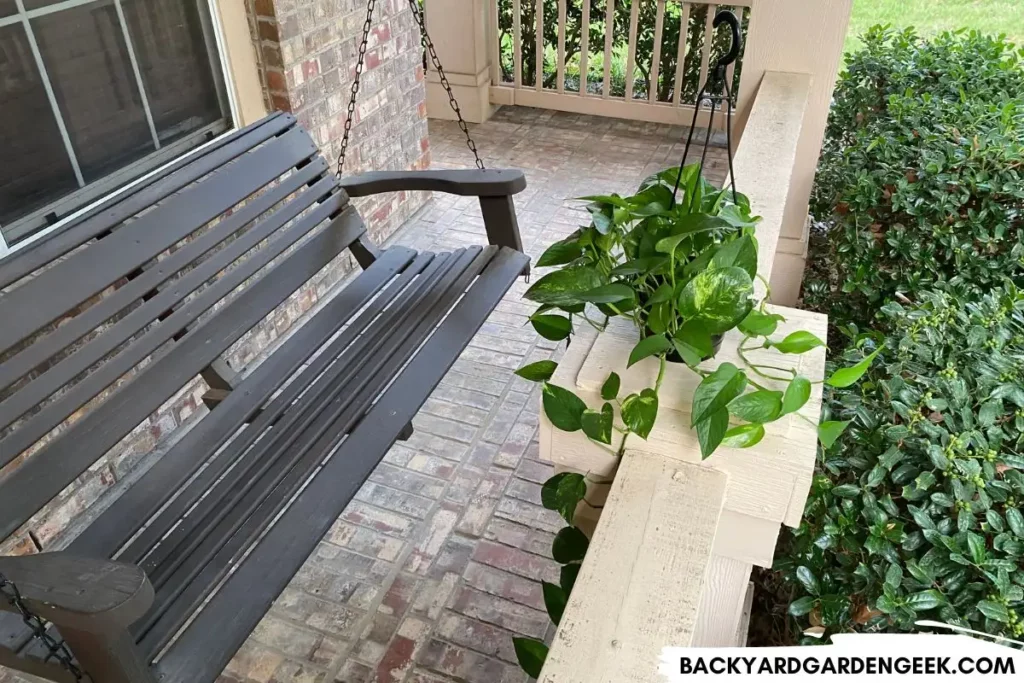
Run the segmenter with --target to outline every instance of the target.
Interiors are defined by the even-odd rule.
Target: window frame
[[[201,13],[210,66],[224,118],[196,130],[169,144],[160,145],[156,132],[133,45],[130,38],[120,0],[113,0],[130,57],[130,63],[143,104],[155,148],[152,153],[31,212],[12,222],[0,226],[0,259],[58,231],[68,222],[100,203],[130,188],[183,156],[188,156],[216,139],[237,129],[240,116],[233,77],[228,59],[226,40],[218,8],[219,0],[193,0],[206,8]],[[16,0],[17,13],[0,18],[0,25],[22,24],[31,45],[33,56],[42,75],[47,97],[77,179],[83,181],[67,131],[55,99],[29,20],[38,17],[98,1],[94,0],[66,0],[39,9],[25,10],[24,0]],[[46,216],[54,213],[61,217],[50,225],[46,225]]]

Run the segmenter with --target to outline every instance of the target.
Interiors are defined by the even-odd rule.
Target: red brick
[[[545,609],[541,585],[538,580],[533,580],[514,575],[485,565],[471,562],[467,567],[464,576],[467,585],[487,593],[540,610]]]
[[[390,614],[401,616],[405,614],[415,597],[420,581],[414,578],[400,574],[395,579],[383,598],[382,605],[387,608]]]
[[[286,94],[288,91],[288,84],[287,79],[284,73],[278,70],[270,69],[266,69],[265,74],[268,88],[273,92]]]
[[[437,624],[436,635],[454,644],[513,663],[517,662],[512,639],[514,634],[504,629],[471,619],[453,612],[445,612]]]
[[[278,94],[272,94],[271,97],[273,108],[276,110],[286,112],[291,112],[292,110],[291,102],[287,96]]]
[[[501,627],[518,634],[538,638],[545,637],[550,621],[546,613],[502,598],[467,587],[462,587],[457,590],[450,604],[450,609],[463,615]]]
[[[255,0],[254,7],[255,14],[259,17],[275,17],[275,0]]]
[[[496,544],[486,540],[482,540],[478,543],[472,560],[494,567],[531,579],[538,580],[542,579],[554,582],[558,582],[558,568],[553,560],[548,560],[512,547]]]
[[[413,640],[399,635],[392,641],[377,667],[377,683],[396,683],[402,680],[407,672],[412,668],[416,644]]]
[[[279,28],[277,22],[273,20],[264,20],[262,19],[257,22],[258,28],[258,33],[261,39],[276,42],[280,41]]]
[[[517,667],[435,639],[428,642],[419,663],[423,665],[462,680],[483,681],[490,683],[509,683],[522,681],[522,673]]]

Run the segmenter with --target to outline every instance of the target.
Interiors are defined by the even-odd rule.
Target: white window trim
[[[0,260],[5,258],[44,239],[95,206],[128,191],[181,159],[189,157],[214,144],[222,137],[230,134],[239,127],[240,114],[233,75],[230,68],[227,53],[227,46],[218,6],[218,0],[199,0],[206,2],[216,45],[218,58],[231,120],[231,126],[219,135],[208,141],[168,160],[157,167],[115,190],[101,195],[95,199],[63,217],[52,225],[38,231],[14,245],[9,245],[0,230]],[[89,2],[94,0],[71,0],[48,8],[50,11]],[[19,0],[18,5],[19,9],[23,9],[23,3]],[[26,12],[31,16],[40,10]],[[22,21],[21,17],[14,15],[18,22]],[[5,23],[14,23],[13,21],[1,20]]]

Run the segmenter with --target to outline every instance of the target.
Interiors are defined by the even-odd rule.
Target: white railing
[[[720,9],[733,10],[745,32],[755,0],[735,0],[722,4],[673,0],[492,0],[490,15],[491,103],[505,105],[512,104],[672,124],[689,124],[692,119],[696,96],[718,56],[728,48],[729,36],[725,26],[716,31],[711,23]],[[728,68],[727,81],[734,92],[738,90],[742,56]],[[603,38],[603,44],[591,45],[591,34]],[[702,110],[698,125],[707,124],[708,114]],[[716,116],[715,127],[724,125],[724,117]]]

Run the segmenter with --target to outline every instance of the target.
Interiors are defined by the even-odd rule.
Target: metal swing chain
[[[47,623],[26,605],[16,585],[0,573],[0,593],[7,601],[20,615],[24,623],[32,630],[34,639],[42,642],[48,651],[49,655],[47,659],[51,657],[57,660],[62,668],[69,672],[77,682],[84,680],[84,672],[74,663],[72,654],[64,642],[59,642],[46,632]]]
[[[464,119],[450,84],[426,28],[425,19],[417,0],[408,0],[411,10],[421,32],[421,42],[439,76],[441,84],[449,98],[449,104],[457,116],[458,124],[466,139],[467,146],[473,154],[476,167],[482,171],[485,167],[479,155],[476,145],[469,132],[468,125]],[[344,167],[360,84],[376,0],[368,0],[366,17],[364,23],[359,47],[354,79],[352,84],[337,165],[337,174],[341,175]]]
[[[345,161],[351,129],[353,123],[357,97],[360,87],[361,76],[364,66],[365,56],[368,45],[368,39],[372,24],[372,18],[375,7],[376,0],[368,0],[367,11],[363,26],[361,40],[358,50],[358,55],[354,78],[351,88],[347,112],[337,165],[337,174],[341,177]]]
[[[481,170],[486,169],[480,157],[475,143],[471,136],[466,122],[463,117],[458,103],[455,97],[451,86],[428,33],[423,12],[418,4],[418,0],[409,0],[409,5],[421,31],[421,41],[430,58],[431,62],[439,77],[440,83],[448,96],[450,107],[457,116],[458,124],[466,139],[467,146],[473,154],[476,167]]]

